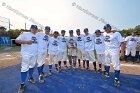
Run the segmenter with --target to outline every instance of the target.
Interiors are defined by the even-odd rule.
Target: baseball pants
[[[28,68],[34,68],[36,63],[37,57],[37,55],[32,56],[30,55],[22,55],[21,62],[21,72],[26,72],[30,69]]]

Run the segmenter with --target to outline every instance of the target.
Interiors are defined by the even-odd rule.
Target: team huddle
[[[61,67],[63,62],[65,70],[66,69],[71,69],[76,70],[78,66],[78,68],[82,68],[82,67],[87,70],[88,70],[90,66],[90,62],[94,63],[93,64],[94,70],[97,71],[102,72],[102,77],[104,78],[108,78],[111,76],[109,75],[110,69],[110,62],[112,62],[112,66],[113,65],[115,78],[114,79],[114,85],[116,86],[120,86],[120,56],[123,57],[124,55],[124,43],[123,38],[119,32],[113,32],[110,25],[106,24],[103,29],[105,30],[103,34],[98,28],[95,32],[95,34],[90,34],[88,28],[84,28],[84,34],[81,34],[81,33],[80,29],[77,29],[76,32],[77,36],[74,36],[74,32],[73,30],[69,30],[69,35],[67,38],[65,35],[66,31],[64,30],[61,31],[61,36],[58,31],[54,31],[53,36],[50,36],[50,27],[48,26],[45,27],[45,33],[43,32],[37,32],[37,28],[38,29],[36,25],[31,25],[31,32],[24,32],[20,35],[17,37],[16,42],[17,43],[21,44],[21,82],[20,87],[18,93],[23,93],[25,88],[25,83],[27,75],[27,73],[29,73],[29,77],[28,81],[32,83],[36,83],[33,77],[34,68],[37,63],[37,67],[39,76],[39,80],[40,84],[45,82],[44,80],[46,75],[43,70],[45,62],[46,62],[46,58],[47,52],[49,55],[48,64],[49,70],[48,75],[52,75],[53,73],[52,69],[54,65],[56,72],[59,72],[58,73],[62,71]],[[96,63],[95,55],[95,49],[96,51],[97,61]],[[98,61],[98,65],[99,69],[97,69],[97,63]]]

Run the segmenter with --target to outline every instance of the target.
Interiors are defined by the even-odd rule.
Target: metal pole
[[[26,29],[26,22],[25,24],[25,31]]]
[[[10,29],[10,25],[11,27],[10,20],[11,19],[8,19],[9,21],[9,31]]]

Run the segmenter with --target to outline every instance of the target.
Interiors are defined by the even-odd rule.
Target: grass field
[[[4,50],[2,51],[6,50],[10,50],[12,51],[16,50],[20,50],[20,46],[11,46],[13,47],[9,46],[0,46],[0,51]]]

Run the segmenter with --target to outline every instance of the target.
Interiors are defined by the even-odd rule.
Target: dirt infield
[[[0,68],[3,68],[15,65],[20,64],[20,53],[18,52],[0,52]],[[121,73],[129,74],[140,75],[140,63],[131,64],[133,63],[131,62],[126,63],[122,61],[121,64]],[[91,63],[90,65],[90,69],[93,69],[93,65]],[[113,71],[113,67],[111,67],[111,71]],[[46,60],[46,66],[48,64]]]

